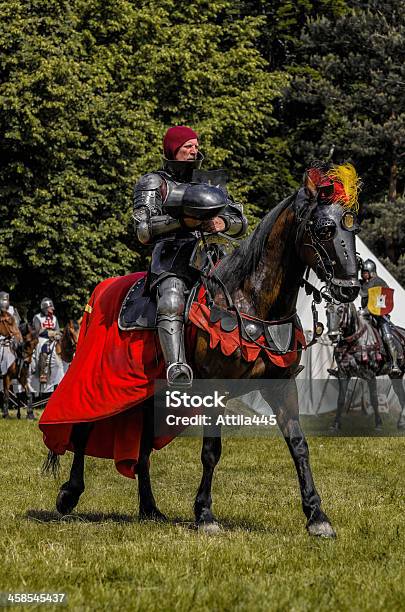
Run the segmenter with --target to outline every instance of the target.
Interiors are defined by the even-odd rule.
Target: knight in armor
[[[10,365],[15,361],[16,355],[16,351],[18,344],[22,342],[22,338],[15,315],[11,314],[13,311],[9,299],[9,294],[3,291],[0,294],[0,374],[2,375],[6,373]]]
[[[0,291],[0,305],[1,303],[6,304],[8,304],[6,311],[13,317],[14,317],[17,327],[19,327],[21,320],[20,316],[16,307],[12,306],[10,302],[10,297],[8,293],[3,291]]]
[[[389,355],[390,355],[392,365],[391,370],[391,374],[395,375],[399,375],[401,371],[398,365],[398,356],[396,344],[392,332],[392,328],[389,315],[378,316],[369,312],[368,307],[368,303],[369,297],[368,290],[374,287],[388,287],[387,283],[377,275],[376,263],[372,259],[368,259],[362,262],[361,271],[361,286],[360,290],[361,304],[364,316],[370,316],[372,321],[374,322],[379,331]]]
[[[167,369],[167,381],[169,386],[191,386],[193,373],[186,361],[184,341],[184,312],[187,292],[199,280],[200,272],[190,266],[190,260],[202,231],[212,234],[222,232],[233,238],[238,238],[244,234],[247,228],[247,221],[243,214],[242,207],[229,197],[225,187],[195,180],[196,173],[200,168],[204,158],[199,150],[198,135],[188,126],[176,126],[167,130],[163,142],[163,169],[143,175],[135,185],[133,212],[136,236],[141,244],[153,244],[153,249],[148,278],[150,294],[157,297],[157,317],[156,322],[161,346]],[[204,214],[192,214],[193,205],[203,210]]]
[[[55,310],[53,302],[50,298],[45,298],[41,301],[40,312],[35,315],[33,319],[33,327],[38,336],[39,341],[38,346],[38,365],[39,379],[41,383],[46,383],[48,374],[48,364],[50,352],[50,347],[51,343],[60,332],[59,322],[54,314]]]

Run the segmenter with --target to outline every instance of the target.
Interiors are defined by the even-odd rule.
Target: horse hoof
[[[336,538],[336,534],[330,523],[327,521],[318,521],[320,522],[315,522],[307,526],[307,528],[309,535],[317,537],[330,538]]]
[[[340,431],[341,427],[342,426],[338,423],[333,423],[329,428],[330,431],[337,433]]]
[[[382,424],[377,424],[375,427],[375,431],[377,432],[381,432],[383,431],[383,427]]]
[[[27,418],[29,420],[36,420],[36,418],[34,414],[35,413],[27,413],[26,419]]]
[[[398,420],[397,426],[398,430],[405,430],[405,420],[400,420],[399,422]]]
[[[71,513],[78,503],[81,493],[65,488],[61,488],[57,497],[56,504],[56,508],[58,512],[62,515],[67,515]]]
[[[4,418],[2,419],[6,419],[10,418],[10,417],[9,413],[3,413],[2,417]]]
[[[214,521],[213,522],[207,523],[201,523],[197,525],[197,528],[200,533],[203,533],[210,536],[215,535],[216,535],[222,532],[222,528],[218,522]]]
[[[139,513],[139,521],[147,521],[164,522],[168,522],[168,518],[161,512],[156,508],[155,508],[150,511],[140,510]]]

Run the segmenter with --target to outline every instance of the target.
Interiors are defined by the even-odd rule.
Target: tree
[[[296,61],[287,68],[292,78],[284,100],[283,111],[284,136],[288,141],[297,169],[302,169],[312,158],[329,157],[338,162],[347,159],[353,161],[363,179],[362,216],[366,219],[363,236],[372,249],[378,234],[382,238],[386,232],[385,221],[395,222],[390,211],[404,187],[405,172],[403,164],[405,137],[405,114],[404,109],[405,73],[404,53],[405,37],[405,6],[392,0],[382,3],[376,0],[347,2],[351,9],[334,21],[324,16],[311,21],[305,29],[295,53]],[[400,231],[380,252],[395,263],[404,251],[403,235]],[[381,213],[386,206],[386,213]]]
[[[160,166],[161,139],[169,124],[188,123],[199,131],[209,166],[226,165],[232,176],[231,190],[236,197],[255,204],[254,182],[263,173],[277,194],[280,188],[274,179],[278,150],[270,141],[263,147],[263,136],[274,123],[273,102],[287,82],[281,74],[271,74],[254,44],[263,18],[246,16],[235,20],[231,0],[193,0],[180,8],[174,0],[142,0],[135,5],[129,0],[48,0],[45,13],[41,0],[1,2],[2,20],[0,27],[1,59],[0,110],[1,148],[0,237],[3,257],[0,266],[3,287],[13,291],[13,299],[31,313],[45,294],[53,298],[62,317],[79,313],[95,284],[104,278],[144,267],[144,252],[135,245],[131,225],[131,195],[133,183],[143,173]]]

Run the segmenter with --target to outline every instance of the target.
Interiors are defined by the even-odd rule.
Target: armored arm
[[[32,325],[36,334],[37,334],[38,336],[41,331],[42,330],[41,323],[38,317],[35,315],[33,319]]]
[[[229,198],[228,204],[224,211],[219,215],[225,222],[225,228],[222,232],[234,238],[240,237],[246,233],[248,223],[246,218],[243,214],[243,210],[242,205],[233,201]]]
[[[133,215],[136,235],[139,241],[143,244],[149,244],[157,237],[174,232],[181,228],[180,222],[169,215],[162,212],[162,197],[161,188],[163,179],[157,174],[150,173],[143,176],[136,184],[134,190]]]

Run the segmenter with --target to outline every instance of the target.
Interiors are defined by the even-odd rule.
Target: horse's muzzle
[[[340,338],[340,332],[331,332],[327,334],[329,339],[330,340],[332,344],[337,344]]]

